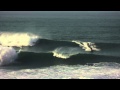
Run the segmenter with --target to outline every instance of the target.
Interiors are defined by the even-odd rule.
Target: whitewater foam
[[[0,35],[0,44],[3,46],[15,46],[19,47],[26,46],[33,46],[35,43],[40,37],[36,35],[29,33],[13,33],[5,32],[1,32]]]
[[[11,63],[16,59],[18,55],[16,51],[14,51],[16,50],[11,47],[5,47],[0,45],[0,65],[6,65]]]
[[[76,43],[77,44],[81,47],[83,48],[81,49],[84,49],[86,51],[99,51],[101,50],[96,47],[95,43],[89,42],[82,42],[78,40],[73,40],[72,42]]]
[[[0,78],[1,78],[4,79],[2,78],[13,79],[11,78],[15,79],[17,78],[18,79],[120,79],[120,66],[119,68],[120,65],[118,64],[113,64],[115,63],[111,64],[114,66],[109,66],[109,63],[101,66],[101,64],[99,63],[94,66],[82,65],[71,65],[73,66],[67,65],[60,65],[47,67],[43,68],[31,69],[25,69],[15,70],[9,71],[11,70],[0,69]],[[119,65],[118,67],[117,65],[118,65]]]
[[[72,56],[80,53],[80,50],[78,48],[68,47],[61,47],[57,48],[52,52],[54,57],[56,57],[64,59],[70,58]]]

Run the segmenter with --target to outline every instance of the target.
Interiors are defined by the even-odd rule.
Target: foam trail
[[[0,44],[4,46],[15,46],[19,47],[26,46],[33,46],[35,43],[39,38],[38,36],[30,33],[13,33],[5,32],[1,32],[0,35]]]
[[[61,47],[56,49],[52,52],[53,54],[53,56],[56,57],[64,59],[70,58],[72,56],[80,53],[80,50],[78,48],[68,47]]]
[[[16,59],[18,55],[15,50],[16,49],[14,49],[11,47],[5,47],[0,45],[0,67],[2,65],[6,65],[11,63]]]
[[[88,42],[82,42],[78,40],[73,40],[72,42],[76,43],[77,44],[81,47],[83,48],[81,49],[84,49],[86,51],[100,51],[100,49],[98,49],[94,43]]]

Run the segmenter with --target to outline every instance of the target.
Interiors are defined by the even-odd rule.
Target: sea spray
[[[26,46],[33,46],[35,43],[40,37],[36,35],[29,33],[15,33],[1,32],[0,35],[0,44],[3,46],[15,46],[19,47]]]
[[[86,51],[99,51],[101,50],[97,48],[95,44],[96,43],[88,42],[82,42],[78,40],[73,40],[71,41],[77,44],[81,47],[83,48],[81,49],[84,49]]]
[[[18,55],[14,48],[10,47],[5,47],[0,45],[0,66],[3,65],[7,65],[13,62],[14,62],[15,58],[16,59]]]
[[[77,48],[69,47],[58,47],[60,48],[56,48],[53,52],[53,56],[58,58],[67,59],[74,55],[81,53],[79,52],[81,51]]]

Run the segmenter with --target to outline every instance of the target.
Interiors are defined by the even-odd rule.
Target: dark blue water
[[[42,68],[46,68],[51,70],[49,67],[55,66],[58,70],[58,66],[59,64],[61,68],[61,65],[65,66],[66,71],[67,70],[70,64],[70,69],[76,67],[80,69],[79,67],[85,67],[81,69],[86,71],[86,64],[90,71],[92,67],[93,67],[95,63],[99,63],[97,67],[102,68],[104,67],[103,71],[104,70],[109,69],[108,66],[116,66],[116,62],[118,66],[119,67],[120,59],[120,47],[119,49],[120,43],[120,12],[118,11],[68,11],[53,11],[27,12],[5,12],[1,11],[0,14],[0,31],[2,34],[11,32],[14,33],[31,33],[36,35],[40,37],[38,41],[32,46],[24,46],[22,47],[22,51],[20,52],[16,61],[14,64],[2,67],[2,68],[6,68],[5,70],[17,68],[20,70],[25,70],[29,69],[34,71],[37,67],[37,70],[42,70]],[[97,46],[94,48],[101,49],[98,51],[94,50],[90,51],[85,51],[81,45],[71,41],[73,41],[82,42],[80,43],[89,42],[93,43]],[[119,69],[118,67],[117,69],[112,67],[112,69],[115,69],[115,74],[116,72],[118,76],[112,76],[113,72],[111,71],[110,75],[106,74],[102,76],[101,77],[99,74],[95,74],[99,76],[94,77],[95,76],[89,77],[89,75],[92,76],[89,73],[87,77],[83,75],[83,77],[92,78],[119,78],[120,76]],[[13,48],[17,51],[21,48],[19,47],[13,46]],[[61,75],[57,77],[59,78],[63,76],[62,78],[68,78],[68,77],[61,74]],[[51,75],[50,78],[54,78],[55,73],[52,77]],[[105,64],[104,65],[100,63],[102,62]],[[19,38],[19,35],[15,37]],[[95,72],[97,72],[97,69],[95,69]],[[37,78],[40,78],[39,74]],[[49,78],[49,77],[42,77],[45,78]],[[108,77],[103,76],[108,75]],[[76,66],[76,65],[80,65],[81,66]],[[89,64],[91,67],[89,68]],[[78,78],[77,76],[74,78]],[[28,78],[30,78],[29,75]]]

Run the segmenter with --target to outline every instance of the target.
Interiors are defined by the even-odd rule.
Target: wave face
[[[6,65],[10,64],[16,59],[18,55],[15,50],[16,49],[14,49],[11,47],[4,47],[0,45],[0,65]]]
[[[19,47],[24,46],[33,46],[38,39],[39,37],[36,35],[29,33],[13,33],[5,32],[1,32],[0,35],[0,44],[4,46],[15,46]]]
[[[25,65],[23,66],[30,67],[37,67],[35,68],[48,66],[59,65],[63,64],[66,65],[78,65],[76,64],[84,65],[88,64],[89,65],[93,65],[93,63],[106,62],[115,62],[120,63],[120,57],[112,56],[102,55],[88,54],[79,53],[79,50],[78,53],[80,54],[76,54],[76,56],[73,52],[74,55],[69,54],[71,53],[63,54],[64,55],[60,54],[61,55],[57,54],[56,56],[52,56],[55,55],[51,52],[52,53],[39,53],[27,52],[23,52],[19,53],[18,57],[20,57],[15,61],[20,63],[18,64],[14,64],[18,66],[20,65],[21,66]],[[76,52],[76,49],[72,50],[74,51],[75,50]],[[63,49],[59,49],[57,50],[61,50]],[[66,58],[67,57],[69,58]]]

